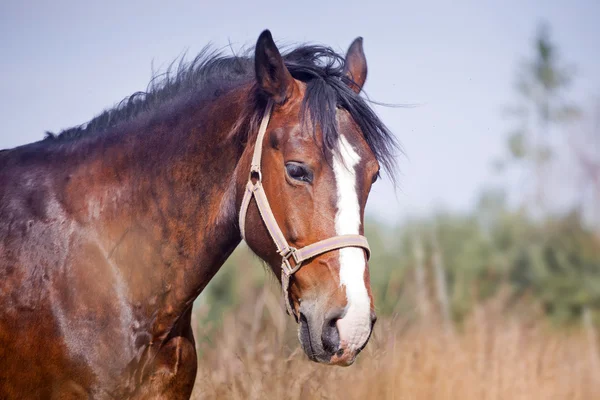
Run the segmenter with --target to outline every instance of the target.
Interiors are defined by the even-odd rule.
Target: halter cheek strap
[[[277,249],[278,254],[282,257],[282,267],[281,281],[287,312],[296,316],[289,295],[289,287],[290,279],[302,266],[304,261],[325,253],[345,247],[356,247],[364,249],[368,259],[370,255],[370,249],[366,238],[361,235],[340,235],[319,241],[299,249],[290,246],[280,229],[271,209],[262,185],[261,163],[262,153],[262,145],[273,107],[273,103],[269,101],[262,119],[254,149],[250,172],[249,180],[246,186],[239,214],[239,224],[242,238],[246,239],[245,220],[250,201],[254,198],[261,217]]]

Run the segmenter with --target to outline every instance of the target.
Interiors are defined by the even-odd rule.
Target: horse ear
[[[344,74],[349,80],[348,86],[357,93],[360,92],[366,80],[367,74],[367,64],[365,55],[363,49],[363,37],[358,37],[353,41],[348,50],[346,55],[344,67]]]
[[[271,97],[273,101],[280,104],[283,103],[290,97],[294,83],[293,78],[285,65],[282,57],[274,42],[271,34],[269,30],[265,30],[261,34],[258,39],[255,49],[255,71],[256,77],[259,87]]]

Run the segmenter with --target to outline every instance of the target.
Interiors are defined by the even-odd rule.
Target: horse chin
[[[357,357],[358,352],[351,353],[348,351],[338,351],[338,353],[334,354],[330,359],[328,363],[329,365],[333,365],[347,367],[353,364]]]

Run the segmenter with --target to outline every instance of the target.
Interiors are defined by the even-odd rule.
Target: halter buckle
[[[289,247],[279,254],[283,257],[282,262],[282,270],[286,275],[290,276],[296,272],[301,266],[301,262],[298,258],[297,253],[297,249],[293,247]],[[294,262],[294,266],[292,266],[290,262],[290,258],[293,258]]]

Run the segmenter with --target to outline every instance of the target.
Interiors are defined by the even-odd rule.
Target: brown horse
[[[190,322],[193,302],[241,240],[239,217],[249,187],[261,187],[274,218],[265,220],[258,198],[250,200],[244,212],[245,238],[250,248],[270,265],[276,275],[290,281],[283,287],[299,324],[299,339],[310,360],[349,366],[369,339],[375,317],[369,282],[366,245],[355,241],[363,231],[363,212],[370,189],[382,166],[393,171],[394,138],[359,94],[366,78],[367,68],[360,38],[354,41],[344,59],[328,47],[301,46],[281,55],[267,30],[259,38],[252,57],[201,53],[194,61],[153,82],[146,93],[136,94],[87,123],[28,145],[0,152],[0,398],[190,398],[198,363]],[[306,246],[330,238],[342,238],[342,243],[295,261],[273,244],[273,229],[278,229],[295,256]],[[262,149],[261,172],[247,185],[254,148]],[[257,140],[263,115],[271,120],[263,126],[264,141]],[[293,269],[291,274],[282,273],[282,257]]]

